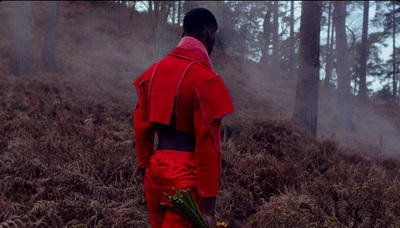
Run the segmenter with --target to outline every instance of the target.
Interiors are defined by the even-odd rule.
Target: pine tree
[[[367,70],[366,68],[368,56],[368,29],[369,7],[369,1],[364,1],[363,25],[362,37],[361,54],[360,66],[360,70],[359,77],[360,75],[359,93],[358,97],[359,95],[360,104],[362,105],[366,105],[367,94],[366,77]]]
[[[346,33],[345,26],[346,10],[346,6],[344,1],[334,1],[334,15],[336,34],[336,52],[337,66],[336,68],[338,77],[337,100],[336,119],[341,126],[348,130],[353,130],[352,115],[351,97],[350,84],[350,64],[349,51],[347,43]]]
[[[318,107],[319,75],[320,66],[319,62],[320,42],[320,32],[321,10],[322,3],[319,1],[303,1],[301,17],[300,38],[299,61],[298,79],[297,83],[295,107],[293,116],[299,120],[302,123],[316,136],[317,125]]]

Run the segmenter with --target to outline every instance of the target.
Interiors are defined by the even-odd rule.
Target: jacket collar
[[[210,59],[206,48],[205,45],[195,38],[193,37],[188,36],[184,36],[178,44],[177,47],[172,53],[178,55],[183,55],[187,57],[195,60],[200,61],[207,67],[211,69],[212,69],[212,67]],[[188,55],[183,53],[182,54],[180,49],[184,49],[189,51],[196,55]]]

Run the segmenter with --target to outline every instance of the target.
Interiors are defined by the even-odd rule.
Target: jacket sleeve
[[[232,101],[228,91],[220,77],[216,76],[198,86],[195,90],[195,95],[193,115],[194,121],[194,129],[196,140],[195,156],[197,168],[197,179],[200,191],[203,197],[215,197],[218,193],[219,178],[221,171],[221,155],[220,132],[221,121],[222,117],[234,111]]]
[[[139,168],[147,168],[149,161],[150,157],[154,154],[154,143],[155,129],[153,125],[148,121],[147,108],[147,102],[146,89],[149,81],[143,81],[142,77],[139,77],[134,83],[138,93],[138,102],[135,107],[133,122],[135,132],[136,148],[137,149],[138,165]]]

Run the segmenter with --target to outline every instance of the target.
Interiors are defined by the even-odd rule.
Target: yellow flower
[[[227,223],[223,222],[217,222],[217,227],[222,227],[226,228],[227,227]]]

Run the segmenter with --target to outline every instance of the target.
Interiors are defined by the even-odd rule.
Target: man
[[[172,188],[181,189],[191,189],[210,227],[216,227],[215,206],[221,167],[220,140],[220,127],[222,117],[234,111],[232,101],[228,91],[220,76],[213,72],[209,56],[212,52],[216,37],[217,27],[217,21],[211,12],[203,8],[197,8],[188,12],[184,18],[184,29],[180,43],[169,55],[154,64],[134,82],[138,94],[139,100],[135,108],[134,119],[134,126],[139,168],[145,170],[145,194],[151,222],[152,228],[161,227],[191,227],[190,223],[160,205],[160,201],[172,206],[163,192],[174,195]],[[156,151],[153,150],[155,132],[157,132],[159,142]]]

